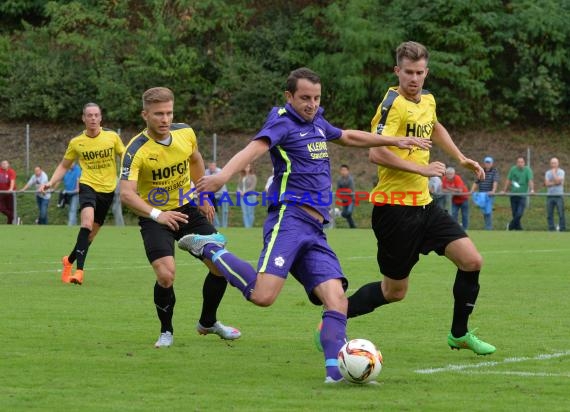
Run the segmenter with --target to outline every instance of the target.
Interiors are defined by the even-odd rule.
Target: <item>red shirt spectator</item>
[[[468,189],[459,175],[455,174],[455,172],[447,171],[445,175],[442,180],[442,190],[445,192],[457,193],[461,193],[468,192]],[[462,204],[469,199],[469,195],[453,195],[452,198],[452,203],[458,205]]]
[[[8,160],[3,160],[0,164],[0,191],[14,191],[16,188],[16,172],[10,166]],[[0,193],[0,212],[6,215],[8,224],[12,224],[14,217],[13,199],[14,193]]]

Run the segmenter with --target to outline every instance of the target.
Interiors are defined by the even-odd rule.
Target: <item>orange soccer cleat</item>
[[[73,264],[69,262],[68,257],[69,256],[63,256],[62,261],[63,267],[61,277],[62,282],[66,283],[70,283],[70,279],[72,270],[73,268]]]
[[[80,269],[76,270],[74,275],[69,278],[70,283],[81,285],[83,282],[84,273],[83,270],[78,270]]]

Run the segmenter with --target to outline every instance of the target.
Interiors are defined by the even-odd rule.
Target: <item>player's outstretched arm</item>
[[[460,165],[467,169],[471,170],[476,176],[480,180],[484,179],[485,175],[483,168],[475,161],[466,157],[455,144],[446,128],[440,123],[436,123],[432,135],[433,142],[444,150],[448,155],[457,160]]]
[[[427,165],[421,165],[415,162],[403,159],[394,154],[392,151],[384,147],[376,147],[369,150],[369,159],[372,163],[389,168],[413,173],[428,177],[435,176],[443,176],[445,173],[445,165],[441,162],[433,162]]]
[[[360,147],[365,147],[394,146],[403,149],[410,149],[416,147],[423,149],[429,149],[431,146],[431,141],[428,139],[416,137],[399,137],[385,136],[373,133],[366,132],[358,130],[343,130],[340,138],[336,140],[332,140],[332,142],[345,146]]]
[[[57,185],[63,178],[68,169],[73,165],[73,160],[66,159],[64,158],[58,165],[51,178],[48,182],[40,186],[39,191],[44,194],[48,189],[52,189],[57,186]]]
[[[252,141],[243,149],[232,157],[228,163],[222,168],[222,171],[214,175],[205,176],[200,179],[196,185],[196,188],[199,193],[206,192],[214,192],[220,189],[232,176],[245,168],[250,163],[251,163],[269,150],[269,144],[267,140],[263,139],[257,139]]]

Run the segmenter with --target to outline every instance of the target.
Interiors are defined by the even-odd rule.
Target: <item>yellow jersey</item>
[[[397,87],[393,87],[388,90],[371,123],[372,127],[372,132],[387,136],[406,137],[415,136],[430,139],[434,127],[437,122],[435,97],[428,91],[422,89],[421,98],[418,103],[409,100],[397,93]],[[370,201],[376,204],[394,204],[420,206],[428,204],[432,201],[428,186],[428,178],[415,173],[390,168],[378,165],[378,183],[370,195]],[[392,146],[387,146],[389,150],[402,159],[422,165],[429,165],[430,151],[418,148],[410,149],[402,149]]]
[[[162,144],[149,137],[146,130],[133,138],[128,144],[122,159],[121,180],[137,181],[137,190],[140,197],[149,205],[160,210],[172,210],[191,202],[191,195],[190,156],[198,149],[196,136],[192,128],[186,124],[179,123],[170,125],[171,142],[167,145]]]
[[[71,139],[64,155],[64,159],[77,161],[82,171],[80,179],[80,183],[88,185],[97,192],[104,193],[109,193],[115,190],[117,183],[117,157],[123,154],[125,147],[117,133],[111,129],[101,128],[99,134],[94,137],[87,136],[84,130],[80,135]]]

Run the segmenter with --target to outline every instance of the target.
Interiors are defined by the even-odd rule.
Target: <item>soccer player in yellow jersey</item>
[[[155,344],[156,348],[167,347],[173,345],[173,312],[176,300],[173,285],[175,277],[174,242],[191,233],[216,236],[217,232],[212,224],[215,212],[213,206],[207,202],[193,201],[190,181],[197,182],[205,173],[205,166],[198,148],[195,134],[192,128],[186,124],[172,123],[173,117],[174,96],[171,90],[163,87],[155,87],[144,92],[142,116],[146,123],[146,129],[132,139],[127,146],[122,162],[120,191],[122,202],[137,214],[147,257],[155,273],[154,300],[161,327],[160,335]],[[203,262],[211,269],[204,281],[202,313],[196,329],[202,335],[213,333],[224,339],[237,339],[242,335],[237,329],[224,325],[216,319],[216,312],[228,284],[209,260]]]
[[[434,251],[439,255],[443,255],[456,265],[457,271],[453,291],[455,299],[451,329],[447,342],[452,349],[467,348],[480,355],[492,354],[495,347],[477,338],[468,328],[468,319],[473,310],[479,291],[479,274],[482,264],[482,258],[471,240],[457,222],[446,212],[433,203],[428,190],[428,179],[432,176],[444,176],[446,168],[442,162],[429,160],[429,151],[413,149],[404,150],[391,146],[371,148],[369,154],[370,161],[378,165],[379,182],[370,197],[373,203],[372,226],[378,242],[377,260],[384,280],[365,285],[349,298],[348,318],[368,313],[382,305],[402,300],[406,295],[410,272],[419,259],[419,255]],[[484,178],[484,171],[480,165],[462,154],[443,125],[437,121],[435,97],[422,87],[428,72],[428,51],[423,45],[409,41],[401,44],[396,51],[397,62],[395,73],[399,80],[399,85],[388,90],[372,121],[372,131],[385,136],[415,136],[431,139],[434,144],[439,146],[460,165],[472,171],[480,179]]]
[[[84,279],[84,265],[89,247],[103,224],[112,201],[117,183],[117,162],[125,148],[118,134],[112,130],[101,127],[102,117],[101,108],[95,103],[87,103],[83,109],[82,119],[86,128],[82,133],[71,139],[63,158],[57,167],[49,181],[39,189],[44,192],[54,186],[61,181],[68,169],[77,161],[82,170],[79,189],[80,215],[81,225],[75,245],[69,255],[62,258],[63,267],[61,280],[66,283],[82,284]],[[73,264],[76,260],[76,272],[71,276]]]

